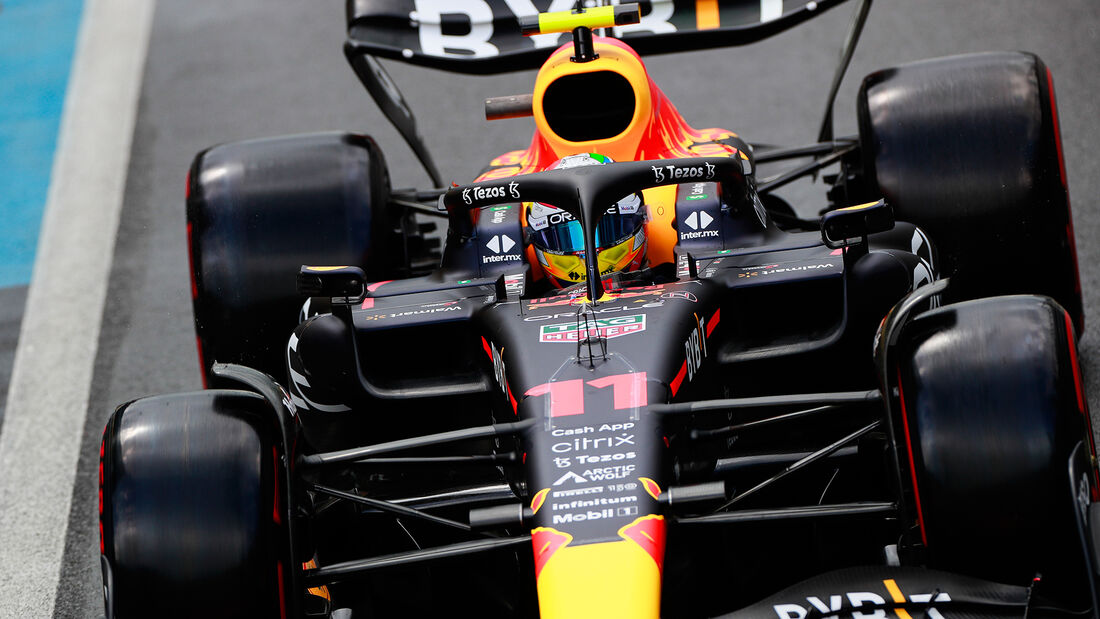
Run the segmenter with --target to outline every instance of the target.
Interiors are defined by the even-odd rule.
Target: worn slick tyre
[[[296,275],[301,265],[354,265],[363,268],[370,279],[389,279],[403,259],[400,233],[394,230],[396,218],[388,212],[389,180],[383,156],[375,142],[367,136],[337,133],[320,133],[222,144],[199,153],[192,164],[188,184],[187,213],[196,329],[203,371],[210,380],[213,362],[235,363],[259,369],[275,377],[285,376],[285,344],[296,323],[304,299],[296,293]]]
[[[290,544],[287,529],[287,503],[277,489],[286,479],[281,463],[284,453],[269,404],[260,396],[243,391],[209,390],[141,399],[117,408],[105,428],[101,452],[100,496],[101,558],[107,619],[219,617],[279,617],[293,601],[289,593]]]
[[[904,326],[896,351],[896,379],[900,400],[897,418],[900,445],[906,446],[916,514],[931,566],[1012,584],[1029,584],[1039,572],[1044,576],[1043,594],[1067,595],[1070,602],[1088,603],[1073,597],[1088,592],[1084,559],[1078,539],[1068,469],[1070,455],[1079,442],[1093,454],[1088,417],[1077,364],[1073,331],[1069,314],[1050,298],[1023,295],[981,299],[953,304],[921,314]]]
[[[864,79],[857,101],[865,177],[894,208],[897,219],[914,223],[926,231],[939,249],[944,274],[955,279],[948,301],[1007,294],[1039,294],[1052,297],[1070,312],[1079,333],[1083,331],[1083,310],[1069,202],[1051,73],[1038,57],[1028,53],[1002,52],[963,55],[918,62],[872,73]]]

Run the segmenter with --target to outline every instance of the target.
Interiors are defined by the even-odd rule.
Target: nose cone
[[[657,619],[660,613],[661,581],[666,524],[662,516],[648,515],[637,519],[618,530],[620,540],[572,546],[572,536],[550,528],[538,528],[532,532],[540,613],[543,619],[619,618]]]

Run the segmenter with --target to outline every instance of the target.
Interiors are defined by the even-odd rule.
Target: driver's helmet
[[[554,287],[563,288],[586,280],[583,234],[580,222],[566,211],[545,203],[531,202],[526,213],[527,227],[538,263]],[[608,208],[598,221],[596,229],[597,259],[601,275],[622,271],[631,271],[641,268],[645,259],[647,245],[644,224],[644,212],[641,193],[635,192]],[[550,169],[562,169],[592,165],[602,165],[613,161],[610,157],[593,153],[564,156]]]

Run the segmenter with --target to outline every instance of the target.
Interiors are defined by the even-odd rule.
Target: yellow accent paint
[[[633,244],[633,235],[628,240],[598,252],[598,267],[601,274],[606,270],[610,269],[614,270],[617,265],[630,251]]]
[[[650,266],[674,262],[674,256],[673,249],[678,240],[676,231],[673,227],[675,216],[676,185],[669,185],[647,189],[643,191],[644,201],[648,208],[649,219],[645,226],[648,246],[647,254]]]
[[[891,595],[893,602],[901,605],[907,601],[897,585],[895,580],[891,579],[883,580],[884,585]],[[905,609],[898,608],[894,610],[899,619],[911,619],[911,617]]]
[[[729,138],[734,138],[738,137],[736,133],[723,129],[711,128],[698,131],[698,132],[701,137],[708,140],[715,141],[721,140]]]
[[[871,207],[878,205],[882,201],[876,201],[842,208],[836,210],[841,211],[850,211],[859,210]]]
[[[490,161],[490,166],[502,166],[519,165],[522,161],[522,156],[524,155],[524,151],[520,150],[511,151],[500,156]]]
[[[587,272],[584,262],[580,256],[575,254],[560,255],[544,251],[542,255],[545,260],[544,269],[554,276],[563,281],[581,282],[585,281]]]
[[[696,155],[707,157],[726,157],[730,154],[726,146],[721,144],[697,144],[690,147],[689,150]]]
[[[331,596],[327,586],[323,585],[318,587],[313,587],[307,588],[308,593],[315,596],[323,598],[331,603]],[[311,559],[311,560],[302,564],[303,570],[307,570],[317,568],[317,563],[315,559]]]
[[[306,266],[307,270],[311,271],[322,272],[326,272],[338,270],[348,268],[346,265],[344,266]]]
[[[478,182],[488,180],[493,180],[515,176],[522,169],[518,166],[508,166],[495,168],[484,173],[475,180]]]
[[[560,547],[543,567],[537,583],[541,619],[627,618],[634,619],[658,619],[660,610],[661,576],[656,563],[639,545],[630,540]]]
[[[534,497],[531,504],[532,514],[536,514],[545,502],[546,497],[551,489],[547,488],[539,491]]]
[[[718,0],[696,0],[696,17],[698,30],[704,30],[715,29],[719,27],[720,23]]]
[[[555,277],[562,281],[579,283],[587,280],[587,267],[582,257],[576,254],[559,255],[544,250],[542,254],[546,261],[544,268]],[[634,236],[632,235],[617,245],[597,251],[597,267],[601,275],[622,271],[636,258],[643,248],[633,249]]]
[[[584,13],[574,13],[570,11],[563,11],[539,14],[539,34],[570,32],[578,27],[587,27],[593,29],[615,27],[614,7],[610,6],[589,8]]]

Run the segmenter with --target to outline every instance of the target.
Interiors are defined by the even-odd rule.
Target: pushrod
[[[304,571],[304,579],[307,586],[317,586],[346,580],[380,570],[405,567],[498,550],[512,549],[524,546],[530,547],[531,538],[528,534],[514,537],[484,539],[401,553],[397,553],[339,563]]]
[[[722,511],[799,470],[811,464],[828,456],[848,443],[856,440],[877,428],[881,424],[881,420],[877,420],[872,423],[797,461],[770,478],[766,479],[755,486],[735,496],[716,511]]]
[[[768,509],[743,510],[710,514],[704,516],[675,518],[676,524],[734,524],[752,522],[765,522],[781,520],[826,518],[831,517],[866,515],[885,513],[893,513],[897,511],[897,504],[890,502],[855,502],[839,504],[804,506]]]
[[[321,466],[360,460],[387,453],[479,438],[484,438],[519,433],[532,426],[536,422],[535,418],[520,421],[463,429],[426,435],[338,451],[318,453],[304,456],[299,459],[299,466],[306,468],[313,468]]]
[[[711,429],[692,429],[689,435],[692,440],[697,440],[721,437],[751,429],[803,418],[837,410],[842,407],[838,405],[826,405],[792,412],[772,417]]]
[[[400,516],[418,519],[469,532],[471,528],[468,524],[440,517],[426,512],[387,501],[366,497],[344,491],[315,484],[312,484],[310,489],[316,492],[349,501],[369,506],[378,510]]]
[[[647,407],[649,412],[664,415],[693,414],[702,412],[774,407],[778,406],[819,405],[832,405],[874,403],[881,401],[881,395],[878,389],[873,390],[801,394],[708,400],[670,404],[658,404]]]

